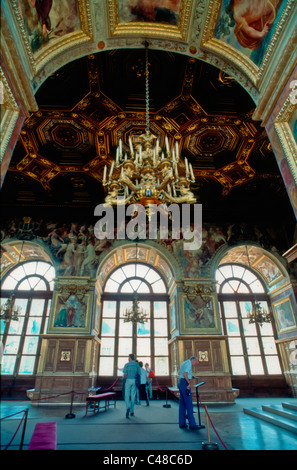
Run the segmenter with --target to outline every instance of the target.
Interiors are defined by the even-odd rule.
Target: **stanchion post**
[[[198,390],[199,386],[201,386],[205,384],[205,382],[201,382],[195,385],[196,391],[197,408],[198,410],[198,419],[199,421],[198,428],[201,429],[205,428],[205,426],[201,424],[200,411],[199,399],[199,395]]]
[[[208,406],[204,405],[205,407],[206,416],[207,432],[208,438],[208,442],[202,442],[202,449],[207,450],[218,450],[218,444],[210,441],[210,440],[209,421],[207,407]]]
[[[171,408],[171,405],[167,403],[168,399],[168,387],[166,387],[166,404],[162,406],[165,408]]]
[[[73,412],[72,414],[73,403],[73,399],[74,393],[72,390],[71,395],[71,399],[70,412],[67,414],[66,414],[65,418],[67,419],[71,419],[75,418],[76,415]]]
[[[28,413],[29,409],[26,409],[25,412],[24,418],[24,422],[22,434],[21,439],[20,446],[19,450],[22,450],[23,446],[24,439],[26,428]]]

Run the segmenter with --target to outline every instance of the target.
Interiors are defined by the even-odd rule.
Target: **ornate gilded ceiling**
[[[194,191],[199,201],[212,207],[234,199],[237,208],[248,200],[256,204],[255,190],[260,191],[262,200],[272,201],[275,193],[287,202],[279,169],[283,169],[281,143],[291,131],[282,121],[283,117],[292,121],[293,111],[281,94],[284,87],[288,88],[295,65],[294,46],[296,42],[295,21],[297,8],[293,0],[277,0],[274,14],[264,19],[270,24],[257,47],[242,40],[237,33],[235,5],[229,0],[176,0],[143,2],[138,0],[64,0],[53,2],[47,14],[47,20],[42,27],[42,12],[29,0],[4,0],[1,4],[3,17],[1,54],[3,58],[1,74],[4,96],[2,125],[4,165],[8,169],[2,193],[8,207],[19,204],[49,206],[69,204],[75,207],[92,207],[103,199],[102,180],[103,167],[113,160],[118,139],[122,137],[125,148],[129,133],[142,133],[145,126],[145,113],[143,68],[144,62],[144,40],[148,40],[150,52],[150,114],[151,132],[159,137],[162,146],[165,133],[174,141],[178,141],[183,154],[192,164],[196,178]],[[284,148],[290,171],[294,174],[296,164],[292,149],[296,147],[296,141],[290,137],[292,143]],[[293,201],[297,198],[293,185],[288,178],[287,188]],[[276,135],[270,115],[280,120]],[[281,95],[281,103],[275,105]]]
[[[145,113],[143,65],[144,51],[140,50],[112,51],[89,56],[65,66],[49,78],[35,95],[40,109],[27,118],[20,134],[19,145],[9,169],[9,173],[28,177],[42,185],[44,190],[51,191],[53,181],[63,175],[75,182],[89,178],[101,183],[104,165],[115,157],[115,147],[120,137],[128,151],[128,135],[141,134],[145,127]],[[196,178],[196,190],[199,197],[199,185],[210,180],[220,184],[223,195],[227,194],[233,187],[242,185],[254,179],[257,169],[257,159],[273,160],[273,155],[269,141],[262,127],[251,118],[254,104],[242,87],[217,69],[192,58],[152,50],[150,54],[150,116],[151,130],[160,140],[160,144],[164,146],[165,133],[174,141],[178,141],[183,155],[188,157],[193,166]]]

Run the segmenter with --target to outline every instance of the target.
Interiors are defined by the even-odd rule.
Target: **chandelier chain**
[[[150,130],[149,113],[149,71],[148,52],[148,46],[146,42],[146,47],[145,52],[146,50],[145,57],[145,80],[146,100],[146,133],[148,137],[148,135]]]

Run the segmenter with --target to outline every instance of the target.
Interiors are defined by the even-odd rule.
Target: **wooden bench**
[[[88,409],[88,405],[93,402],[93,412],[95,415],[96,405],[98,402],[98,411],[100,408],[99,404],[103,399],[105,402],[105,407],[104,405],[105,411],[109,405],[110,407],[109,402],[111,398],[114,402],[114,408],[116,405],[116,392],[106,392],[108,393],[104,393],[96,395],[88,396],[86,399],[86,414],[87,416]]]
[[[56,450],[57,444],[57,422],[50,422],[48,423],[37,423],[28,446],[28,450]]]

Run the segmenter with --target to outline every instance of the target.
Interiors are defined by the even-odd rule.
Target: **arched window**
[[[42,261],[29,261],[18,265],[4,279],[2,285],[2,291],[1,306],[4,306],[6,302],[13,292],[15,296],[14,307],[20,307],[20,312],[18,320],[11,320],[6,322],[1,318],[1,333],[4,352],[2,363],[2,375],[31,375],[36,373],[37,363],[36,359],[39,354],[39,335],[46,332],[52,295],[54,284],[55,271],[53,267],[50,263]]]
[[[106,281],[102,298],[101,350],[99,375],[104,376],[120,375],[124,365],[128,360],[128,356],[131,352],[135,353],[138,360],[144,363],[149,363],[151,368],[159,375],[169,375],[168,344],[168,298],[167,289],[163,279],[157,271],[149,266],[141,263],[129,263],[115,270]],[[124,314],[126,310],[131,308],[136,293],[140,306],[146,313],[148,321],[144,323],[125,322]]]
[[[262,307],[267,310],[268,308],[268,297],[265,290],[265,286],[257,275],[250,269],[245,266],[234,264],[222,264],[217,270],[216,275],[218,295],[220,307],[223,333],[228,336],[228,344],[230,363],[232,375],[243,375],[247,376],[260,375],[275,375],[282,374],[282,372],[275,342],[275,335],[272,323],[263,323],[261,327],[258,323],[249,323],[249,315],[255,301],[260,302]]]

